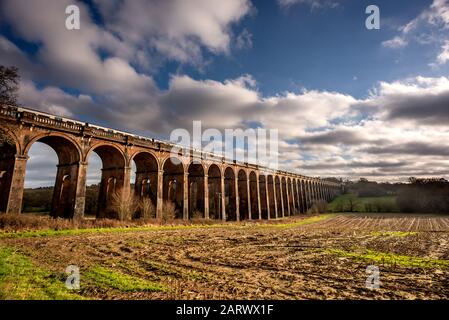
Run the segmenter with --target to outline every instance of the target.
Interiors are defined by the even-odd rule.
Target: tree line
[[[26,188],[24,191],[23,205],[22,212],[29,213],[49,213],[51,210],[51,205],[53,194],[53,187],[41,187],[39,188]],[[88,215],[95,216],[97,211],[98,194],[99,190],[99,184],[94,184],[86,187],[85,210],[85,214]]]
[[[391,212],[416,213],[449,213],[449,181],[444,178],[422,178],[410,177],[407,182],[401,183],[377,182],[362,178],[357,181],[344,181],[344,190],[346,202],[342,211],[355,211],[356,206],[360,206],[363,198],[371,199],[363,202],[364,211],[373,212]]]

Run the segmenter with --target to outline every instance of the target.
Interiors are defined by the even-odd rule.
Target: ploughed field
[[[5,299],[77,299],[81,298],[100,299],[416,299],[449,299],[449,217],[423,215],[359,214],[300,216],[263,224],[255,223],[198,226],[142,227],[131,229],[78,230],[46,232],[40,231],[11,234],[0,234],[0,298]],[[71,264],[80,268],[80,290],[67,290],[64,284],[66,277],[65,270]],[[367,273],[366,267],[373,264],[379,268],[379,289],[366,288]]]

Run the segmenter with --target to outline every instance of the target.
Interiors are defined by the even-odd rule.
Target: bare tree
[[[141,216],[144,220],[148,220],[152,218],[155,218],[156,214],[156,211],[154,206],[150,198],[146,197],[145,197],[141,199],[139,203],[139,207]]]
[[[0,64],[0,105],[4,104],[8,105],[17,106],[17,95],[20,78],[18,72],[18,68],[13,66],[11,67],[6,67]]]
[[[131,220],[134,214],[138,208],[139,204],[133,192],[125,196],[121,190],[113,195],[112,203],[120,221],[124,221]]]

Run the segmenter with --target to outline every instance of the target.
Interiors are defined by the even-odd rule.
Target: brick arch
[[[204,163],[196,161],[190,161],[187,166],[187,172],[189,172],[192,166],[197,165],[201,167],[204,174],[207,172],[207,167]]]
[[[138,150],[130,156],[130,165],[134,161],[136,168],[134,184],[134,193],[137,199],[144,201],[144,199],[150,199],[155,209],[157,205],[158,179],[158,173],[160,169],[158,160],[157,156],[152,152],[145,150]],[[139,216],[143,216],[144,210],[138,209]]]
[[[290,215],[291,215],[295,214],[296,210],[296,206],[295,201],[296,197],[295,196],[294,182],[294,178],[290,176],[287,180],[288,194],[288,198],[290,210]]]
[[[205,212],[206,214],[205,205],[205,184],[204,186],[206,172],[205,165],[201,162],[195,161],[191,161],[188,167],[188,218],[205,218]]]
[[[288,207],[287,211],[288,215],[292,215],[292,192],[291,188],[292,184],[290,176],[287,176],[286,179],[286,187],[287,209]]]
[[[92,153],[95,152],[100,158],[102,162],[101,179],[98,198],[96,218],[116,218],[117,214],[115,207],[114,202],[119,201],[120,197],[124,198],[128,196],[130,191],[130,174],[129,161],[127,156],[121,147],[113,143],[98,142],[92,145],[86,153],[86,163]]]
[[[174,205],[175,209],[175,217],[173,218],[179,219],[183,218],[188,219],[188,199],[184,195],[188,194],[183,192],[188,189],[188,182],[185,173],[189,172],[184,163],[185,159],[180,156],[172,156],[169,154],[162,160],[163,180],[162,188],[163,192],[163,199],[164,203],[170,203]],[[172,161],[172,159],[176,159],[176,161]]]
[[[165,171],[165,168],[168,167],[177,167],[178,169],[182,168],[182,172],[188,172],[188,166],[186,166],[182,158],[181,157],[173,156],[168,156],[170,157],[165,157],[161,162],[161,169]],[[177,161],[172,161],[170,160],[174,159]]]
[[[43,143],[51,147],[56,153],[58,157],[60,164],[68,164],[81,161],[82,159],[82,150],[79,144],[76,140],[69,136],[64,134],[54,133],[44,133],[42,134],[38,134],[31,139],[26,143],[23,151],[23,155],[27,156],[29,151],[34,144],[34,143],[39,142]]]
[[[234,176],[237,176],[238,172],[237,167],[234,165],[224,164],[222,168],[222,174],[224,175],[228,169],[233,171]]]
[[[0,128],[0,134],[4,133],[3,134],[8,138],[9,136],[8,142],[12,142],[11,145],[13,144],[15,146],[16,154],[21,155],[23,155],[23,148],[20,142],[20,140],[18,136],[11,130],[7,127],[6,126]]]
[[[84,174],[80,171],[82,155],[81,148],[77,140],[68,135],[56,132],[47,133],[38,133],[32,136],[25,146],[23,155],[27,157],[30,150],[35,143],[38,142],[45,144],[54,150],[58,159],[58,163],[56,176],[54,184],[50,214],[52,217],[73,218],[75,215],[75,211],[79,182]],[[24,172],[24,179],[27,177]]]
[[[204,164],[205,168],[205,173],[206,171],[209,175],[210,168],[213,166],[216,166],[218,169],[221,176],[223,175],[224,170],[222,165],[217,163],[211,162],[210,163],[206,163]]]
[[[277,218],[283,216],[284,206],[283,208],[282,191],[281,192],[282,184],[282,176],[280,175],[274,175],[274,180],[276,195],[275,194],[277,209]]]
[[[267,174],[266,177],[267,181],[268,195],[269,210],[270,214],[269,217],[273,219],[277,217],[278,208],[277,203],[276,181],[276,176],[273,174]]]
[[[160,159],[160,167],[163,171],[163,169],[168,161],[171,159],[176,159],[180,161],[180,164],[182,164],[183,170],[184,172],[188,172],[188,167],[190,164],[191,163],[190,158],[187,158],[181,155],[173,155],[169,152],[164,154],[163,154]]]
[[[259,173],[258,176],[259,189],[260,201],[260,218],[263,219],[268,219],[270,210],[269,205],[270,205],[269,200],[268,176],[268,174],[263,173]]]
[[[304,213],[305,211],[304,206],[305,208],[305,202],[303,192],[302,178],[298,178],[296,184],[297,188],[298,200],[298,209],[299,213]]]
[[[246,169],[244,168],[237,168],[238,189],[239,209],[239,220],[245,220],[249,219],[249,214],[250,210],[249,205],[250,205],[250,201],[248,193],[248,173]]]
[[[138,149],[129,155],[129,163],[131,164],[133,160],[134,162],[135,157],[139,155],[140,154],[148,154],[152,156],[156,161],[158,169],[159,170],[162,168],[161,157],[155,152],[151,150],[145,149]]]
[[[288,207],[289,209],[288,202],[288,196],[287,187],[288,189],[287,182],[287,177],[285,176],[281,176],[281,196],[282,206],[281,206],[283,214],[282,215],[283,217],[288,215],[289,213]]]
[[[210,163],[207,165],[208,185],[208,204],[209,216],[213,219],[223,219],[224,206],[222,202],[222,196],[224,191],[222,189],[221,180],[223,176],[222,166],[216,163]]]
[[[298,178],[297,181],[298,194],[299,206],[299,212],[301,213],[305,212],[304,209],[305,204],[304,199],[302,182],[301,178]]]
[[[309,183],[309,187],[310,199],[311,199],[310,203],[310,207],[312,207],[313,203],[317,202],[316,201],[315,198],[315,194],[314,189],[315,191],[314,184],[314,180],[309,180],[308,183]]]
[[[257,219],[261,218],[260,213],[259,205],[261,199],[260,198],[260,190],[259,188],[259,193],[257,192],[259,187],[259,186],[258,182],[259,178],[256,171],[252,170],[248,170],[248,180],[249,186],[248,191],[248,196],[250,204],[250,214],[251,212],[250,218],[253,219]]]
[[[134,153],[130,156],[129,161],[130,164],[134,161],[138,170],[142,170],[150,168],[150,169],[155,171],[156,172],[160,170],[161,168],[160,163],[156,154],[152,152],[144,150],[140,150],[140,151]]]
[[[249,175],[249,171],[250,171],[248,168],[238,165],[235,166],[235,171],[237,175],[238,175],[240,171],[243,171],[247,177]]]
[[[102,156],[95,151],[96,150],[100,148],[108,148],[115,149],[118,153],[114,155],[116,156],[120,154],[123,160],[123,163],[119,163],[119,165],[124,165],[122,166],[127,167],[130,165],[130,161],[124,150],[121,146],[114,143],[104,142],[97,142],[90,146],[90,147],[85,154],[83,161],[87,162],[92,152],[96,152],[102,160],[107,160],[106,163],[108,163],[112,164],[113,162],[107,159],[103,159]],[[106,152],[103,156],[107,156]],[[116,165],[117,163],[118,162],[114,162]]]

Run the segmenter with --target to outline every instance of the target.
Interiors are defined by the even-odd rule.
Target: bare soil
[[[78,265],[81,271],[81,295],[95,299],[449,299],[449,249],[449,216],[373,214],[343,214],[308,225],[294,225],[301,217],[291,218],[285,221],[293,225],[271,226],[250,224],[243,226],[233,225],[221,227],[187,228],[176,230],[160,230],[100,233],[64,236],[5,238],[0,239],[1,244],[16,248],[31,259],[36,266],[57,273],[63,273],[67,265]],[[91,283],[83,282],[83,274],[96,265],[166,286],[166,292],[127,292],[112,288],[97,287]],[[365,250],[441,262],[435,265],[419,266],[373,260],[350,254],[365,252]],[[366,269],[368,265],[377,265],[380,271],[380,289],[367,289],[365,282],[368,276]]]

